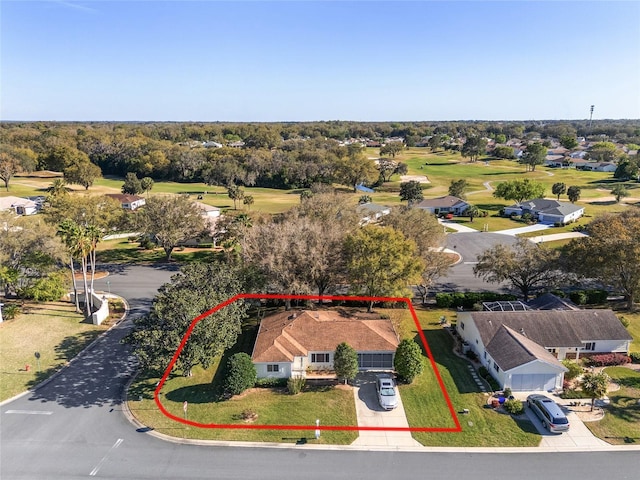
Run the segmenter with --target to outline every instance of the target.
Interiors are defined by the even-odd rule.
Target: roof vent
[[[520,332],[523,336],[527,336],[526,335],[524,328],[522,328],[521,327]]]

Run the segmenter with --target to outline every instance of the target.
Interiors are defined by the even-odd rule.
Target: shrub
[[[405,383],[411,383],[415,377],[421,374],[424,367],[422,357],[422,351],[416,342],[408,339],[404,339],[400,343],[397,348],[394,360],[394,367],[401,381]]]
[[[477,361],[478,357],[476,353],[472,350],[468,350],[465,355],[467,358],[473,361]]]
[[[256,380],[255,387],[264,388],[269,388],[284,387],[287,383],[287,378],[268,377],[270,378],[260,378]]]
[[[507,388],[509,387],[505,388],[503,392],[503,396],[506,398],[510,398],[508,397],[512,396],[512,392],[511,388]]]
[[[606,303],[608,295],[608,292],[605,290],[593,289],[591,290],[587,290],[585,291],[587,298],[587,304],[592,305],[600,305]]]
[[[481,366],[480,368],[479,366],[478,373],[479,375],[484,378],[488,375],[489,375],[489,372],[487,368],[483,366]]]
[[[225,382],[225,391],[232,395],[237,395],[254,386],[257,379],[256,369],[248,354],[244,353],[236,353],[230,357],[227,363]]]
[[[577,363],[567,359],[562,361],[562,363],[568,370],[565,374],[565,379],[570,381],[576,378],[583,373],[583,368]]]
[[[569,297],[571,301],[577,305],[585,305],[587,301],[587,296],[585,292],[583,291],[574,291],[569,294]]]
[[[483,366],[481,366],[478,370],[479,375],[484,379],[485,379],[490,386],[493,391],[497,391],[500,389],[500,385],[497,381],[491,374],[487,368]]]
[[[438,308],[450,308],[453,304],[453,299],[451,294],[445,293],[437,293],[436,296],[436,304]]]
[[[505,401],[503,405],[506,411],[513,415],[519,415],[524,413],[524,405],[522,401],[515,399],[511,399]]]
[[[638,364],[636,363],[640,363],[640,352],[631,352],[629,356],[632,362]]]
[[[344,379],[345,383],[349,380],[353,380],[356,376],[359,370],[358,361],[358,355],[355,349],[346,343],[344,342],[337,346],[334,355],[334,368],[337,378]]]
[[[590,364],[596,366],[614,366],[627,364],[631,361],[630,357],[620,353],[608,353],[606,354],[600,354],[591,356],[589,360]]]
[[[287,389],[290,394],[293,395],[299,394],[305,386],[306,381],[305,377],[290,377],[287,381]]]
[[[21,310],[19,306],[15,304],[10,304],[3,307],[2,308],[2,313],[4,320],[11,320],[15,318],[20,311]]]
[[[622,324],[625,328],[628,328],[630,324],[630,321],[626,318],[623,316],[619,317],[619,319]]]

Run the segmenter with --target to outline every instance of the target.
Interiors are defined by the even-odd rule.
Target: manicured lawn
[[[97,261],[103,263],[136,263],[143,264],[148,263],[165,262],[165,251],[161,248],[156,248],[152,250],[140,249],[138,242],[130,242],[126,239],[118,239],[100,242],[98,245]],[[197,261],[207,261],[213,259],[218,255],[218,251],[211,248],[181,248],[179,247],[173,250],[171,261],[183,263]]]
[[[623,367],[609,367],[604,370],[612,379],[616,383],[620,385],[620,390],[608,394],[611,403],[605,410],[605,417],[600,421],[586,423],[587,427],[597,436],[612,444],[640,444],[640,387],[640,372]]]
[[[32,306],[28,313],[19,314],[15,319],[6,321],[0,324],[0,400],[4,400],[24,391],[47,378],[77,354],[108,327],[98,326],[83,322],[83,316],[76,313],[73,305],[65,302],[53,302],[45,304]],[[39,371],[37,361],[34,355],[36,351],[41,354]],[[26,364],[31,365],[28,372],[25,368]]]
[[[168,380],[161,395],[162,403],[168,411],[177,416],[184,417],[183,402],[188,401],[188,419],[205,424],[248,425],[241,417],[242,412],[249,409],[258,415],[253,425],[315,425],[316,419],[321,419],[321,425],[356,426],[355,402],[351,389],[327,387],[309,388],[297,395],[290,395],[283,389],[252,389],[237,398],[220,401],[215,393],[213,381],[217,367],[215,365],[208,370],[194,368],[192,377],[177,376]],[[148,379],[138,378],[129,392],[129,407],[139,421],[167,435],[198,439],[294,443],[304,439],[312,443],[335,444],[351,444],[357,437],[357,433],[346,431],[323,431],[319,440],[315,439],[314,430],[233,429],[188,427],[163,415],[152,400],[157,378]]]
[[[455,411],[470,410],[468,415],[457,414],[463,430],[458,433],[444,433],[414,432],[413,437],[425,446],[536,446],[541,439],[532,424],[525,420],[519,420],[509,415],[501,414],[485,407],[487,402],[487,395],[481,392],[471,377],[466,361],[452,354],[453,339],[439,324],[440,315],[445,315],[450,322],[455,318],[455,311],[434,309],[416,311],[422,328]],[[450,427],[454,424],[429,362],[424,374],[410,385],[401,385],[400,390],[410,426],[415,427],[435,426]],[[417,331],[413,328],[411,334],[416,335]]]
[[[630,349],[633,352],[640,352],[640,312],[633,313],[623,312],[618,312],[617,315],[626,319],[630,321],[630,324],[627,328],[628,332],[632,335],[633,339]]]

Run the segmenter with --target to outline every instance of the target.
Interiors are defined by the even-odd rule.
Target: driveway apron
[[[398,407],[390,411],[383,410],[379,404],[375,384],[375,375],[370,373],[358,374],[354,387],[354,397],[356,408],[358,427],[376,427],[389,428],[400,427],[405,428],[409,427],[402,402],[400,396]],[[351,445],[379,447],[421,447],[421,444],[412,438],[411,432],[405,431],[373,430],[360,430],[358,438]]]

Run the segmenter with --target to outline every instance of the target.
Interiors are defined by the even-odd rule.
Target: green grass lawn
[[[605,408],[605,415],[602,420],[595,422],[589,422],[585,424],[595,435],[612,444],[636,444],[640,443],[640,399],[640,372],[623,367],[609,367],[604,370],[612,379],[616,383],[620,385],[620,390],[609,393],[610,405]]]
[[[77,354],[108,327],[98,326],[83,322],[83,316],[76,313],[73,305],[65,302],[53,302],[31,307],[28,313],[19,314],[15,319],[6,321],[0,324],[0,400],[4,400],[24,391],[47,378]],[[36,351],[41,354],[39,371],[37,361],[34,355]],[[26,364],[30,365],[30,371],[25,370]]]
[[[630,324],[627,328],[628,332],[632,335],[633,339],[630,347],[630,351],[635,352],[640,352],[640,312],[631,313],[627,312],[619,312],[617,316],[623,317],[628,320],[629,320]]]
[[[463,430],[458,433],[413,432],[413,437],[425,446],[536,446],[541,439],[532,424],[526,420],[521,420],[486,408],[487,396],[481,392],[471,377],[466,361],[454,355],[452,351],[453,341],[450,335],[439,324],[440,315],[445,315],[450,322],[455,318],[455,312],[450,310],[431,309],[417,311],[420,323],[455,411],[459,412],[466,408],[471,412],[467,415],[457,415]],[[409,424],[413,427],[453,427],[454,423],[429,362],[425,372],[410,385],[399,386]],[[417,332],[415,326],[405,329],[405,335],[415,338]]]
[[[161,248],[157,248],[149,250],[140,248],[138,242],[130,242],[126,239],[117,239],[99,242],[96,256],[99,263],[133,263],[144,264],[160,262],[165,262],[165,251]],[[211,248],[187,248],[177,247],[173,252],[171,261],[176,262],[185,263],[197,261],[208,261],[215,258],[220,252]]]
[[[175,376],[168,380],[161,394],[162,405],[171,413],[183,418],[183,401],[188,401],[188,419],[203,424],[222,424],[244,426],[249,424],[240,417],[245,410],[251,410],[257,414],[254,425],[314,425],[317,418],[324,425],[349,426],[356,425],[355,403],[351,389],[328,387],[309,388],[297,395],[290,395],[283,389],[252,389],[237,397],[221,401],[215,393],[216,389],[213,383],[218,364],[207,370],[194,368],[192,377]],[[234,429],[188,427],[165,416],[155,405],[153,395],[157,378],[138,378],[129,392],[129,406],[132,412],[141,423],[167,435],[197,439],[295,443],[304,438],[311,443],[334,444],[351,444],[357,437],[357,433],[349,431],[323,431],[320,440],[315,439],[314,430]]]

